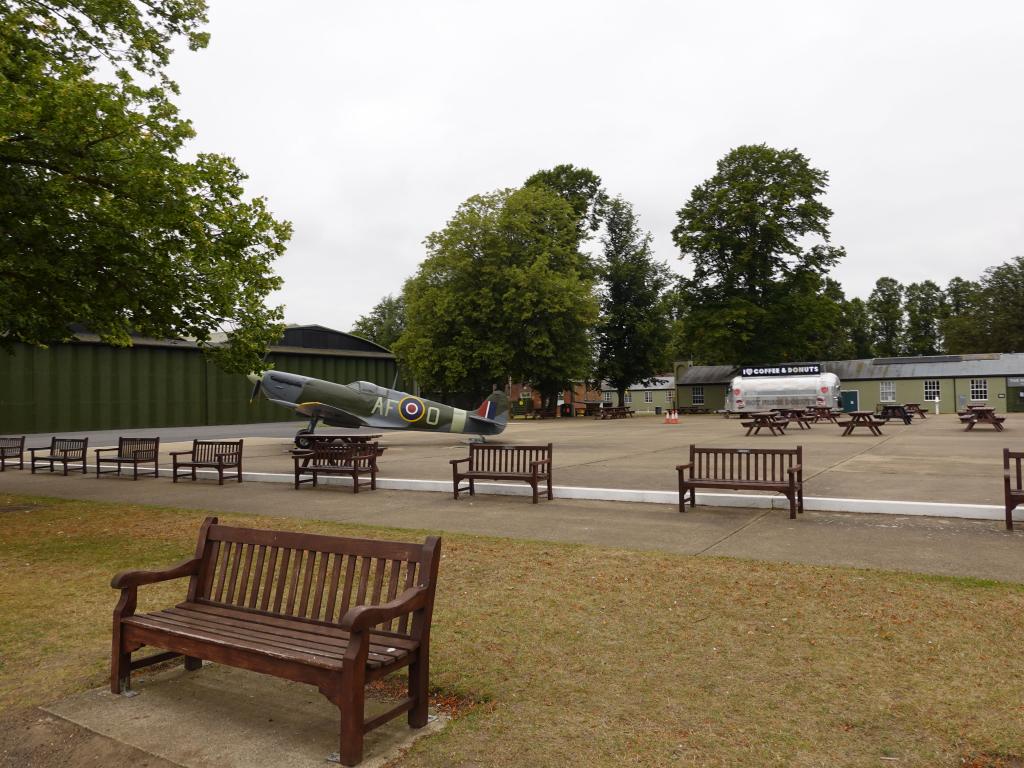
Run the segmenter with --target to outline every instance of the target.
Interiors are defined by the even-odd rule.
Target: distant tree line
[[[565,164],[534,174],[520,187],[473,196],[461,205],[443,228],[425,238],[427,256],[398,297],[387,295],[352,331],[394,350],[400,361],[425,389],[433,392],[481,394],[511,378],[535,386],[550,404],[571,381],[607,381],[622,397],[630,385],[649,382],[678,358],[705,364],[734,364],[1024,350],[1024,256],[987,270],[975,281],[954,277],[944,289],[929,279],[904,285],[892,277],[879,277],[868,299],[846,297],[840,284],[828,274],[846,254],[830,237],[831,210],[822,203],[829,176],[796,150],[778,150],[762,144],[737,147],[719,161],[714,175],[696,187],[678,213],[673,239],[692,274],[681,278],[653,256],[651,241],[628,200],[608,194],[594,171]]]

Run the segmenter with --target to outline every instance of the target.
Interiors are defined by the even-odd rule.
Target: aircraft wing
[[[466,417],[468,422],[476,427],[475,429],[467,429],[466,432],[473,434],[494,435],[499,434],[505,429],[505,424],[492,419],[489,419],[469,412]]]
[[[352,428],[356,428],[366,425],[365,421],[354,415],[337,407],[318,402],[293,403],[277,400],[270,400],[276,404],[292,408],[295,412],[308,417],[316,417],[329,426]]]

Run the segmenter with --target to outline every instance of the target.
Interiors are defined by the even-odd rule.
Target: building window
[[[970,386],[971,400],[988,400],[988,386],[987,379],[971,379]]]
[[[940,399],[940,382],[937,380],[924,380],[924,401],[932,401]]]
[[[632,393],[628,391],[626,391],[624,399],[624,403],[627,405],[632,404]]]
[[[666,401],[670,404],[674,402],[674,390],[666,390]]]
[[[895,386],[893,381],[880,381],[880,394],[879,398],[880,402],[895,402]]]
[[[653,403],[653,392],[648,390],[644,392],[644,403]]]
[[[704,389],[702,385],[692,387],[692,404],[697,405],[703,405],[705,401],[704,398]]]
[[[603,391],[603,398],[604,402],[609,403],[613,402],[613,392],[609,391]]]

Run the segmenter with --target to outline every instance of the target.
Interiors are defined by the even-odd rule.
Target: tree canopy
[[[596,329],[597,347],[596,378],[606,380],[617,391],[620,405],[624,405],[624,392],[635,383],[648,384],[668,366],[671,335],[670,307],[665,293],[671,281],[667,267],[653,258],[650,233],[642,231],[631,205],[619,196],[605,203],[605,232],[602,238],[603,251],[599,266],[601,281],[599,292],[601,313]]]
[[[571,205],[544,185],[531,185],[474,196],[462,204],[444,228],[426,237],[427,257],[404,287],[407,328],[393,347],[424,388],[442,393],[483,393],[511,378],[529,383],[550,396],[561,390],[570,379],[583,378],[590,369],[591,353],[588,331],[596,320],[597,310],[591,265],[578,249],[577,216]]]
[[[389,349],[393,346],[404,331],[406,325],[404,296],[400,294],[397,298],[389,294],[379,301],[368,314],[358,318],[352,329],[352,333]]]
[[[687,324],[694,334],[692,351],[700,362],[736,363],[814,359],[821,345],[812,338],[793,331],[794,323],[808,329],[823,329],[826,336],[839,321],[840,314],[834,300],[824,295],[826,274],[844,255],[843,249],[830,245],[828,223],[833,212],[819,200],[826,190],[828,174],[811,166],[807,158],[795,150],[778,150],[762,144],[739,146],[718,162],[716,174],[694,188],[687,203],[677,212],[678,222],[672,233],[682,259],[690,261],[694,275],[681,286],[689,306]]]
[[[581,241],[600,228],[603,218],[608,197],[602,186],[600,177],[588,168],[580,168],[570,164],[560,164],[551,169],[537,171],[526,180],[525,186],[542,185],[556,193],[570,204],[578,220],[577,230]]]
[[[178,158],[194,131],[169,99],[178,89],[164,74],[174,40],[183,38],[193,50],[205,46],[205,4],[199,0],[153,0],[144,4],[87,0],[74,3],[0,0],[0,277],[0,343],[9,347],[14,340],[38,346],[69,339],[72,323],[82,323],[108,342],[128,345],[132,333],[158,337],[190,337],[205,345],[217,331],[229,332],[229,344],[207,349],[228,370],[246,371],[259,368],[266,345],[280,336],[281,309],[265,307],[266,297],[281,284],[270,268],[290,237],[290,225],[273,219],[262,198],[244,199],[244,175],[228,157],[206,153],[186,162]]]
[[[879,277],[866,303],[871,326],[872,344],[875,354],[883,358],[902,355],[905,324],[903,299],[904,291],[903,286],[896,280],[890,277]]]

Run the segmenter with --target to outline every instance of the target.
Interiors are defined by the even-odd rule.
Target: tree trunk
[[[625,388],[616,389],[618,398],[618,407],[625,407]]]

